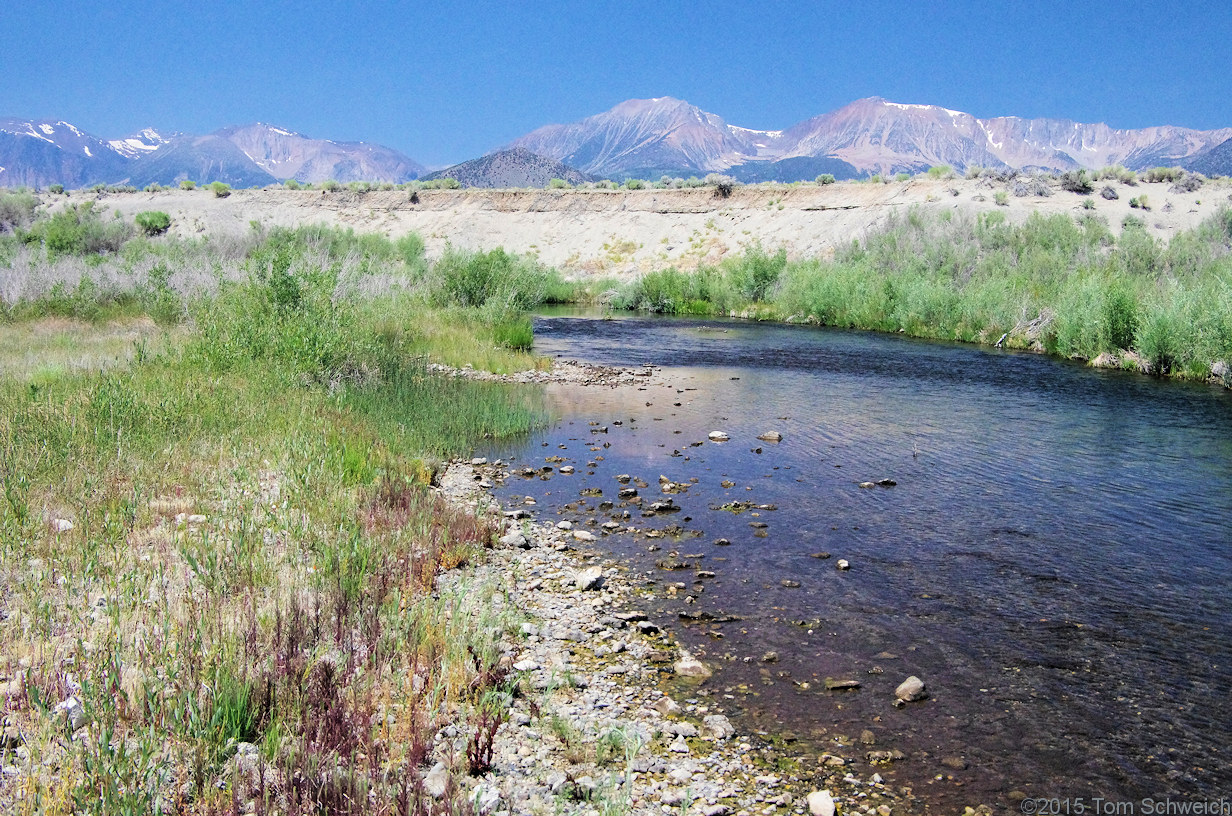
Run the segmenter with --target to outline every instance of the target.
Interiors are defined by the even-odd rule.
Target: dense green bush
[[[549,180],[547,187],[550,189],[565,189],[569,187],[569,185],[564,179],[558,178],[553,178]]]
[[[572,295],[572,289],[564,283],[556,271],[544,267],[531,258],[511,254],[500,248],[485,252],[466,251],[448,248],[434,266],[431,274],[435,300],[440,304],[468,307],[508,307],[521,311],[546,302],[558,302]]]
[[[815,182],[820,185],[827,185],[835,183],[835,177],[833,174],[826,173],[818,175],[815,179]]]
[[[66,255],[95,255],[118,252],[133,233],[132,227],[120,221],[113,220],[104,222],[100,212],[94,208],[94,201],[81,204],[73,204],[45,219],[38,220],[22,237],[26,243],[45,245],[49,256]]]
[[[0,233],[13,232],[28,225],[33,221],[35,210],[39,203],[37,197],[25,190],[0,193]]]
[[[625,180],[624,187],[629,190],[640,190],[646,187],[644,180],[633,178]]]
[[[196,182],[191,180],[186,179],[181,181],[179,185],[182,190],[194,190],[196,187]]]
[[[65,189],[63,184],[57,184],[49,185],[49,191],[54,194],[63,194]]]
[[[1156,167],[1147,171],[1143,177],[1144,180],[1149,183],[1175,182],[1184,177],[1186,171],[1179,167]]]
[[[210,188],[216,198],[222,198],[228,197],[231,193],[231,186],[221,181],[215,181],[210,184]]]
[[[135,215],[135,224],[148,236],[154,236],[164,234],[171,226],[171,218],[167,213],[160,211],[145,211]]]

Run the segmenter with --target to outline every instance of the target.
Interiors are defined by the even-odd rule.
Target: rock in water
[[[712,673],[703,663],[687,651],[682,650],[679,660],[675,663],[674,667],[675,673],[681,676],[695,678],[703,680],[710,677]]]
[[[578,571],[575,576],[575,584],[578,589],[583,590],[595,590],[600,588],[603,584],[603,567],[595,566]]]
[[[895,691],[896,703],[903,703],[917,701],[925,698],[927,695],[925,683],[921,679],[916,676],[910,676],[899,685]]]
[[[811,816],[834,816],[835,812],[835,804],[829,790],[815,791],[808,794],[807,801]]]
[[[850,563],[845,559],[839,559],[836,563],[836,569],[842,571],[846,571],[850,569]]]
[[[710,441],[718,442],[729,441],[730,437],[727,433],[720,431],[713,431],[708,434]]]
[[[776,431],[768,431],[756,437],[760,440],[770,442],[778,442],[782,440],[782,434]]]

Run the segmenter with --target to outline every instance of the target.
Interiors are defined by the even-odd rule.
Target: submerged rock
[[[699,679],[704,679],[709,678],[712,674],[711,670],[689,652],[685,650],[681,650],[680,657],[674,665],[674,669],[675,673],[681,676]]]
[[[927,694],[925,683],[919,677],[912,675],[905,680],[896,688],[895,693],[896,704],[918,701],[925,698]]]

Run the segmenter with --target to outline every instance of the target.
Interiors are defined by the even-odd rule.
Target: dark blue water
[[[538,467],[547,456],[563,455],[578,471],[549,481],[510,479],[503,497],[534,496],[541,516],[600,521],[631,508],[628,524],[647,531],[675,525],[698,537],[604,536],[600,545],[648,580],[646,606],[666,624],[682,612],[738,615],[728,624],[675,622],[676,634],[720,669],[704,689],[758,728],[818,751],[842,744],[848,756],[898,747],[909,759],[876,770],[943,809],[982,802],[1005,804],[1014,789],[1032,796],[1195,799],[1232,794],[1232,607],[1232,392],[1090,369],[1042,357],[869,334],[719,321],[545,317],[536,320],[536,352],[605,364],[662,366],[669,387],[603,389],[551,388],[559,424],[521,445],[494,451]],[[599,512],[597,499],[579,500],[580,489],[598,486],[614,502],[621,473],[645,480],[645,501],[657,500],[659,476],[696,485],[672,497],[681,512],[643,518],[636,507]],[[911,673],[925,678],[931,697],[901,709],[891,706],[895,686]],[[755,515],[710,509],[734,500],[778,506]],[[859,678],[858,692],[825,692],[825,677]],[[655,566],[671,552],[695,568],[668,572]],[[891,477],[898,485],[866,489],[859,482]],[[784,434],[778,445],[755,439],[767,429]],[[724,445],[705,441],[711,429],[731,434]],[[855,740],[865,729],[877,737],[871,750]],[[965,771],[940,763],[961,756]],[[696,568],[717,576],[696,580]]]

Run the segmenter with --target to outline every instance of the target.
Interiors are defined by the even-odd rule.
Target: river
[[[1232,607],[1232,392],[1090,368],[1041,356],[867,333],[719,320],[616,318],[560,314],[536,317],[536,353],[616,366],[658,365],[670,387],[548,388],[557,421],[544,432],[490,452],[536,468],[558,455],[577,472],[545,479],[511,478],[500,494],[506,502],[532,496],[540,516],[596,525],[627,509],[638,534],[603,535],[600,547],[647,581],[647,611],[718,670],[701,690],[795,753],[902,751],[906,759],[859,771],[908,787],[940,812],[965,804],[1009,805],[1018,796],[1128,800],[1232,797]],[[642,480],[644,502],[668,498],[681,510],[647,517],[616,500],[620,473]],[[910,674],[925,679],[929,698],[896,709],[893,689]],[[860,680],[856,691],[825,691],[825,678]],[[660,496],[659,477],[691,485],[683,492]],[[680,614],[739,618],[725,623],[679,619]],[[665,559],[691,565],[669,572],[656,565]],[[731,512],[732,501],[772,507]],[[783,434],[778,444],[756,439],[767,430]],[[713,429],[729,433],[728,443],[707,441]],[[600,488],[603,497],[579,498],[584,488]],[[860,486],[885,478],[894,486]]]

